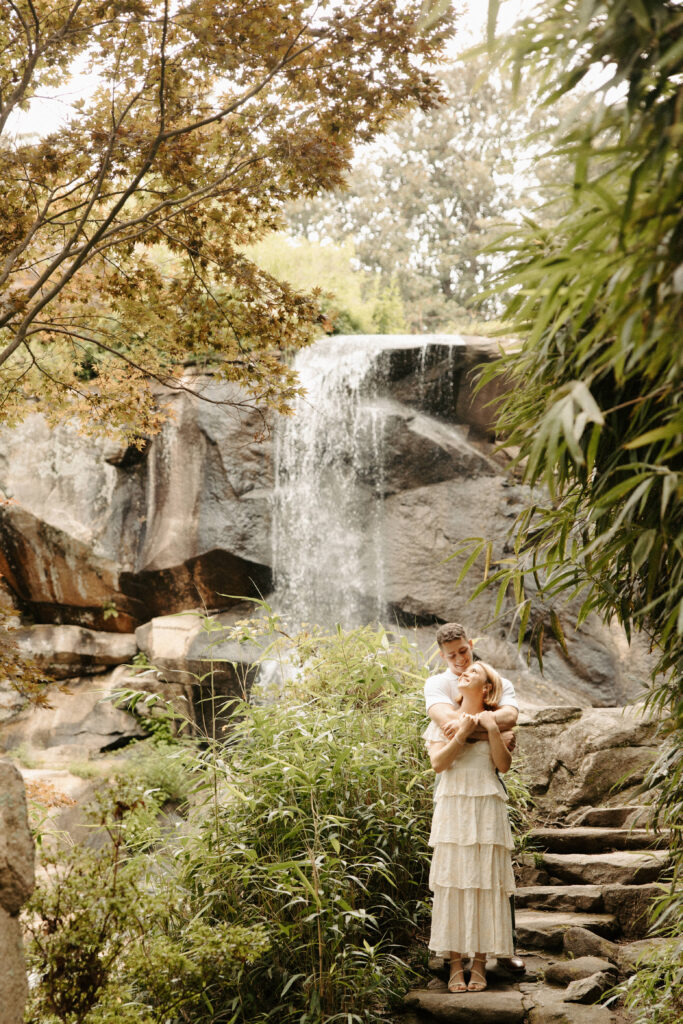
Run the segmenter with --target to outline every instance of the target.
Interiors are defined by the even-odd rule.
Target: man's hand
[[[504,743],[510,752],[510,753],[514,753],[516,746],[516,734],[512,731],[506,731],[501,733],[501,737]]]

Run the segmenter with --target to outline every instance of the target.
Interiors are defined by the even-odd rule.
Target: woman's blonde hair
[[[502,695],[502,690],[503,686],[501,677],[498,673],[492,666],[481,660],[474,663],[476,667],[482,669],[485,675],[486,679],[484,686],[484,705],[487,710],[493,710],[499,706]]]

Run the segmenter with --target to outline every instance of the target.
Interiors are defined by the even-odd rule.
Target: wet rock
[[[467,439],[469,431],[466,426],[446,424],[394,402],[386,400],[371,404],[365,412],[365,421],[358,430],[358,441],[370,456],[366,465],[359,468],[359,478],[387,495],[456,478],[473,478],[484,476],[500,475],[501,469],[479,441]],[[382,466],[381,475],[377,475],[377,464]]]
[[[499,340],[463,335],[455,345],[452,337],[444,338],[444,344],[439,344],[439,335],[433,335],[428,349],[418,337],[411,346],[410,339],[402,339],[401,346],[381,353],[378,369],[386,384],[386,389],[392,396],[409,405],[415,406],[444,419],[470,425],[483,435],[491,436],[495,413],[492,403],[503,394],[500,381],[488,385],[475,396],[473,371],[500,355]]]
[[[129,662],[136,655],[137,647],[134,635],[90,630],[79,626],[34,625],[15,630],[12,635],[22,651],[35,661],[37,665],[53,678],[62,679],[99,673],[109,667]]]

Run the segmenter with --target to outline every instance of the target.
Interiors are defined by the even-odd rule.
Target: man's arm
[[[493,712],[496,722],[501,733],[512,730],[516,725],[519,713],[518,709],[511,705],[502,705]]]
[[[461,713],[458,705],[447,703],[439,703],[429,706],[428,713],[430,719],[441,728],[449,740],[453,738],[461,720]],[[509,750],[514,750],[516,741],[512,731],[517,722],[518,714],[518,709],[511,705],[503,705],[493,712],[497,725],[505,743]],[[488,740],[488,731],[481,726],[477,726],[471,734],[471,739],[482,740]]]
[[[430,718],[444,733],[450,740],[455,736],[461,717],[460,707],[451,703],[436,703],[426,711]],[[493,713],[501,733],[510,733],[515,727],[519,713],[512,705],[503,705]],[[472,734],[472,739],[488,739],[488,734],[482,726],[478,725]],[[505,741],[509,745],[507,737]]]
[[[454,731],[456,723],[460,717],[460,710],[459,705],[444,702],[432,704],[428,709],[427,712],[431,720],[445,732],[447,736]]]

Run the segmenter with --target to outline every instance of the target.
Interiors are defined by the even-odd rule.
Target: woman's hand
[[[479,723],[480,715],[472,715],[464,713],[463,712],[458,730],[458,737],[463,740],[465,739],[473,733]]]
[[[489,734],[493,732],[499,731],[498,724],[495,715],[492,711],[486,710],[477,715],[479,725],[483,727]]]

